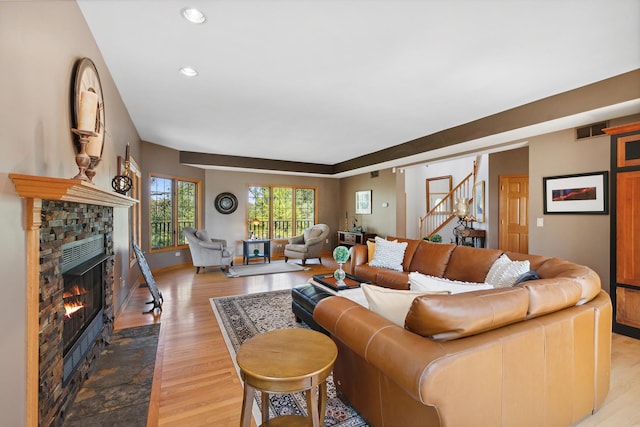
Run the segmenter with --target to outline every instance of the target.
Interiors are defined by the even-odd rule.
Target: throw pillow
[[[203,241],[210,242],[211,240],[210,236],[208,234],[207,230],[203,229],[204,230],[197,230],[195,234],[197,238]]]
[[[493,289],[492,285],[485,283],[477,283],[456,281],[438,277],[426,275],[418,272],[411,272],[408,277],[411,290],[419,291],[438,292],[444,291],[453,294],[489,289]]]
[[[362,284],[361,288],[368,302],[369,309],[396,324],[404,329],[404,321],[414,299],[419,296],[433,293],[438,294],[447,293],[446,291],[436,292],[432,292],[391,289],[369,284]]]
[[[303,232],[304,238],[305,243],[307,240],[319,237],[322,233],[321,229],[316,227],[312,227],[307,229]]]
[[[503,254],[493,263],[485,279],[485,282],[490,284],[497,288],[504,287],[509,287],[514,285],[520,276],[530,270],[530,263],[528,260],[522,261],[513,261],[505,254]]]
[[[375,250],[373,259],[369,263],[370,266],[380,267],[399,271],[403,270],[402,264],[408,243],[406,242],[392,242],[379,237],[375,237]]]
[[[367,241],[366,244],[367,244],[368,254],[368,258],[366,258],[370,261],[373,260],[375,252],[375,242]]]
[[[534,270],[529,270],[521,275],[516,281],[514,285],[514,286],[525,282],[531,280],[536,280],[541,279],[541,278],[538,273]]]

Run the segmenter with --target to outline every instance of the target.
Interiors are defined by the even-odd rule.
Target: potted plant
[[[441,243],[442,241],[442,236],[436,233],[436,234],[433,235],[428,239],[432,242],[437,243]]]

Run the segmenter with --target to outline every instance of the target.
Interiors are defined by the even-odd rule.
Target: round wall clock
[[[229,214],[235,211],[238,206],[238,202],[236,196],[231,193],[227,192],[219,193],[215,199],[214,205],[217,211],[223,214]]]
[[[79,60],[76,64],[73,90],[72,97],[72,114],[73,128],[77,128],[78,124],[80,107],[80,94],[84,91],[90,91],[96,93],[98,100],[98,107],[96,117],[96,122],[95,133],[98,134],[96,141],[103,147],[105,132],[105,113],[103,100],[103,96],[100,79],[95,65],[91,59],[86,57]],[[77,140],[76,143],[79,148],[79,143]]]

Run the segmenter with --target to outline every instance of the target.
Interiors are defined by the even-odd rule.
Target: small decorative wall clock
[[[235,211],[238,206],[238,202],[236,197],[234,194],[227,192],[219,193],[215,199],[214,205],[217,211],[223,214],[229,214]]]

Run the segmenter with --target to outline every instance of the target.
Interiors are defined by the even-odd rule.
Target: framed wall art
[[[355,191],[355,214],[372,214],[372,190],[364,190],[362,191]]]
[[[472,216],[476,218],[476,222],[485,222],[485,181],[479,181],[474,185],[473,198],[473,209]]]
[[[543,177],[544,214],[608,214],[608,170],[599,172],[560,176],[548,177]]]

